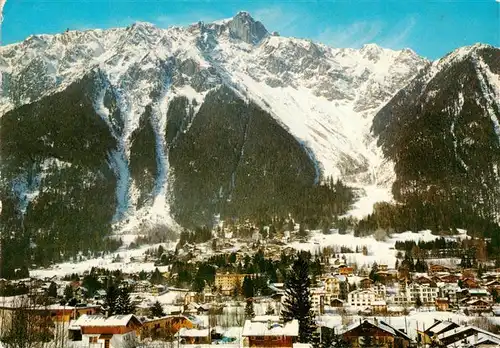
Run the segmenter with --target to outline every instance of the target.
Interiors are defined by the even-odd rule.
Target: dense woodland
[[[492,117],[500,118],[500,111],[495,104],[489,105],[486,99],[477,96],[484,94],[476,59],[469,56],[441,70],[428,82],[424,81],[428,71],[424,71],[404,89],[376,115],[372,128],[386,157],[394,161],[396,177],[392,190],[397,205],[380,204],[372,215],[360,222],[359,227],[360,234],[366,234],[378,228],[388,228],[395,231],[431,229],[437,233],[448,233],[456,228],[465,228],[473,235],[491,237],[500,233],[497,222],[500,210],[500,185],[497,170],[500,160],[500,145]],[[476,54],[487,63],[492,71],[499,71],[498,49],[485,47],[477,50]]]
[[[95,252],[114,250],[120,242],[108,238],[116,205],[115,196],[116,179],[108,164],[108,153],[117,146],[105,122],[95,113],[93,102],[96,80],[89,77],[71,86],[65,91],[43,99],[38,102],[22,106],[2,116],[0,120],[0,138],[1,173],[0,192],[2,199],[2,212],[0,217],[1,251],[2,255],[1,273],[4,278],[25,276],[27,268],[33,264],[44,265],[70,257],[76,257],[80,251],[85,255]],[[36,200],[30,201],[28,194],[38,192]]]

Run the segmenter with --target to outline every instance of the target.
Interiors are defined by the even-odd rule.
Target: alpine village
[[[500,347],[500,55],[500,49],[484,44],[462,47],[433,62],[408,49],[396,51],[369,44],[359,49],[343,49],[269,32],[246,11],[226,20],[162,29],[146,22],[122,28],[80,31],[71,29],[55,35],[32,35],[22,42],[0,47],[0,71],[4,82],[0,90],[0,348],[203,348],[218,345],[228,348],[407,348],[414,347],[477,348]]]

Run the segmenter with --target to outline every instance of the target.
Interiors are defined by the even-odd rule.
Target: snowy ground
[[[372,213],[373,209],[373,205],[378,202],[391,202],[392,200],[391,188],[382,186],[372,185],[367,185],[359,188],[360,195],[357,201],[353,205],[351,209],[345,216],[351,216],[356,218],[361,219]]]
[[[171,243],[167,244],[163,243],[162,244],[146,245],[140,247],[136,249],[129,250],[124,247],[119,249],[117,252],[111,253],[102,257],[90,259],[79,262],[64,262],[45,269],[38,269],[30,270],[30,274],[32,277],[41,278],[56,276],[61,277],[68,274],[76,273],[81,274],[86,271],[88,271],[93,267],[105,268],[111,270],[120,270],[125,273],[129,273],[140,272],[141,270],[148,271],[153,271],[155,267],[153,262],[141,262],[142,257],[146,251],[151,248],[156,248],[161,245],[167,249],[171,249],[175,248],[175,243]],[[119,262],[112,262],[119,255],[122,260]],[[158,267],[161,272],[164,267]],[[131,258],[134,258],[138,261],[132,261]]]
[[[374,261],[380,264],[386,264],[391,267],[395,264],[397,251],[394,248],[396,241],[431,241],[440,238],[440,236],[434,235],[428,230],[417,233],[409,232],[394,234],[383,241],[377,241],[373,236],[363,237],[355,237],[351,234],[339,235],[337,230],[332,230],[333,234],[327,235],[323,234],[319,231],[312,231],[309,241],[304,243],[300,242],[293,242],[289,244],[293,249],[309,251],[312,253],[317,253],[327,247],[337,247],[339,251],[335,253],[340,255],[340,247],[343,246],[347,247],[355,251],[357,246],[360,253],[348,253],[344,254],[349,265],[355,263],[360,267],[366,266],[370,268]],[[457,236],[446,238],[453,239],[461,239],[467,237],[466,232],[462,230],[462,233]],[[362,255],[362,246],[366,246],[368,250],[368,255]]]

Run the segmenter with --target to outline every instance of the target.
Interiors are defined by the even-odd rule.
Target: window
[[[98,337],[96,336],[92,337],[89,337],[89,343],[92,344],[96,344],[98,339]]]

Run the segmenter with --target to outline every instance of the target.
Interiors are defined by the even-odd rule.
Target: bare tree
[[[25,296],[23,295],[16,298],[11,304],[10,316],[8,318],[4,317],[5,322],[2,329],[0,340],[6,348],[37,348],[45,346],[49,342],[53,340],[54,336],[53,331],[54,326],[49,312],[45,306],[39,304],[36,296]]]

